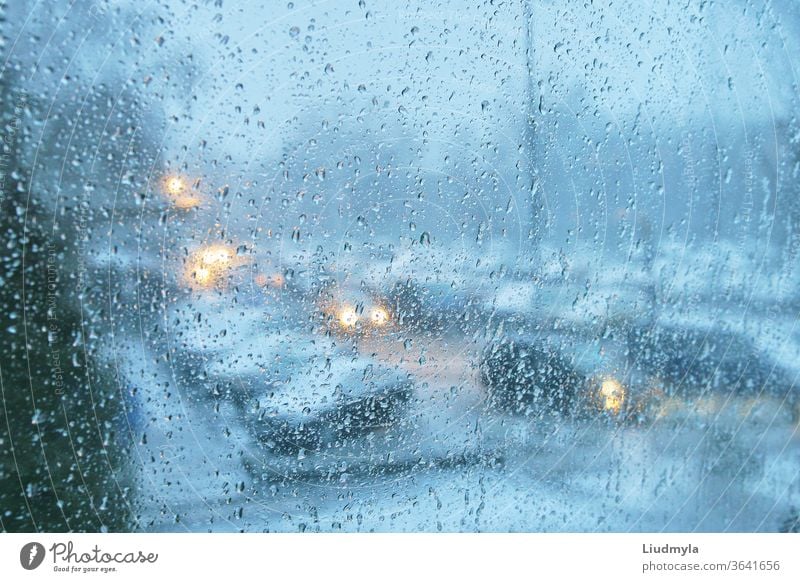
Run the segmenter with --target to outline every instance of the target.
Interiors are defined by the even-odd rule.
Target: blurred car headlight
[[[379,306],[371,308],[369,315],[369,323],[376,327],[382,327],[388,324],[390,317],[388,311],[384,308]]]
[[[353,333],[368,334],[386,330],[392,324],[392,316],[390,312],[381,302],[370,297],[348,297],[344,300],[332,299],[322,305],[321,310],[329,324],[330,331],[349,334]]]
[[[347,305],[340,307],[337,313],[337,321],[342,328],[349,330],[355,328],[358,323],[360,318],[354,307]]]
[[[612,414],[619,414],[625,405],[627,396],[624,386],[617,379],[608,377],[601,380],[598,394],[601,406],[603,410]]]
[[[176,208],[185,209],[189,209],[194,208],[200,205],[201,199],[191,187],[187,178],[181,175],[167,175],[162,182],[162,190]]]
[[[216,285],[229,273],[232,268],[238,264],[234,250],[226,245],[217,244],[205,247],[195,252],[190,258],[186,266],[185,279],[192,286],[206,289]]]

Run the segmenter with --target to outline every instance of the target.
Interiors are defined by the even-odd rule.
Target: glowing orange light
[[[617,414],[621,410],[624,403],[626,394],[624,388],[620,382],[612,378],[602,380],[599,392],[602,402],[603,408],[607,411]]]
[[[341,326],[347,328],[351,328],[355,327],[359,320],[359,317],[354,308],[349,306],[344,306],[339,310],[338,315],[338,320]]]
[[[210,270],[204,267],[199,267],[195,269],[193,273],[195,281],[201,286],[204,287],[210,286],[214,281],[214,276]]]
[[[168,194],[173,196],[177,196],[184,193],[188,186],[185,179],[181,176],[170,176],[165,179],[165,189]]]
[[[207,288],[216,284],[234,265],[235,252],[230,248],[223,245],[211,245],[196,252],[191,258],[187,265],[186,278],[192,283],[203,288]]]
[[[216,266],[227,266],[233,261],[234,253],[231,248],[221,245],[213,245],[201,250],[199,254],[199,259],[203,265]]]
[[[188,209],[199,206],[201,201],[200,197],[192,193],[188,181],[184,176],[178,175],[170,175],[165,178],[163,182],[163,188],[164,192],[171,200],[177,208]]]
[[[370,321],[373,325],[381,327],[387,324],[389,320],[389,314],[385,308],[381,307],[374,307],[370,312]]]

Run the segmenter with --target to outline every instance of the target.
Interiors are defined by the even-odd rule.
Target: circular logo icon
[[[40,566],[45,557],[45,549],[43,545],[37,542],[30,542],[23,546],[20,552],[20,562],[23,568],[27,570],[33,570]]]

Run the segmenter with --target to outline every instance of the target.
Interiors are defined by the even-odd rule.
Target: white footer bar
[[[103,580],[184,579],[189,576],[205,580],[223,580],[232,576],[262,580],[380,581],[385,580],[593,580],[756,580],[761,581],[800,580],[800,536],[786,534],[241,534],[0,534],[0,568],[3,580]]]

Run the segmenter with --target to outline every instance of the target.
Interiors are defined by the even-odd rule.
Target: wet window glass
[[[800,143],[796,66],[800,13],[794,4],[738,0],[732,2],[422,1],[269,2],[101,0],[83,3],[12,2],[2,7],[2,267],[0,273],[3,414],[0,418],[0,529],[11,531],[797,531],[800,527],[799,436]]]

